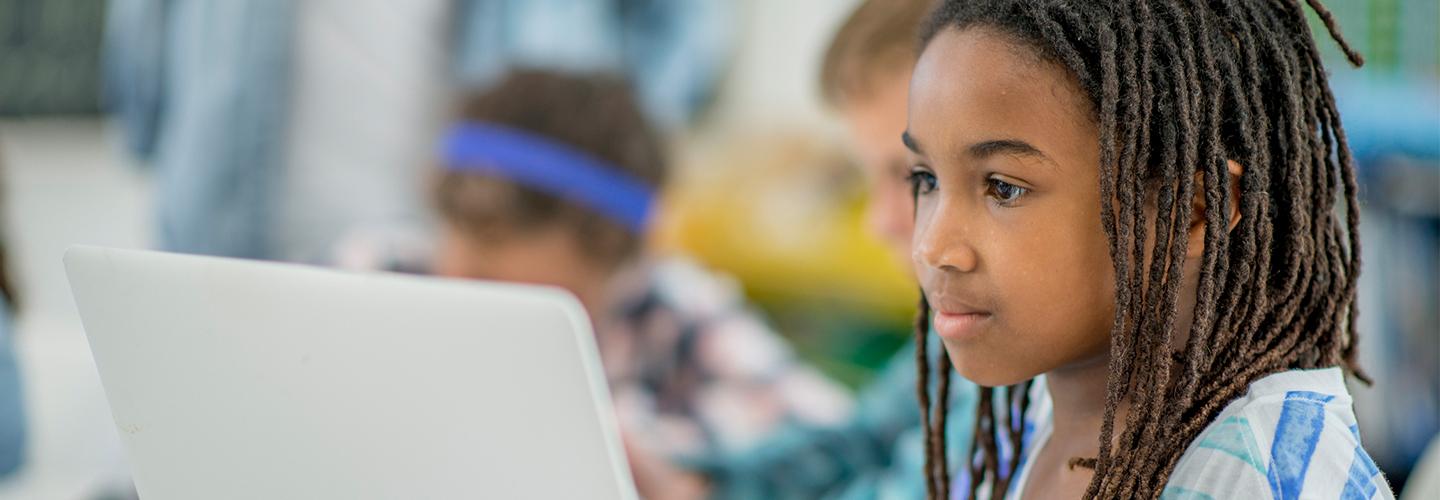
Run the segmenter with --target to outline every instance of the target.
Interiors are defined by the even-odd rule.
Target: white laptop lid
[[[635,499],[587,316],[573,296],[556,289],[518,285],[464,282],[385,274],[356,274],[292,265],[76,246],[64,256],[69,279],[110,405],[133,466],[138,493],[146,500],[213,498],[395,499],[406,498],[546,498]]]

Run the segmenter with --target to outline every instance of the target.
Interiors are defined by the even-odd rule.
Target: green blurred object
[[[888,315],[858,309],[842,300],[817,299],[803,302],[759,302],[767,315],[776,325],[778,331],[785,332],[800,358],[840,383],[852,389],[859,389],[879,373],[894,354],[905,345],[913,333],[911,323]]]
[[[0,0],[0,56],[0,116],[69,115],[89,115],[99,112],[99,49],[104,17],[104,3],[100,0]]]
[[[1440,31],[1435,28],[1440,19],[1440,0],[1370,0],[1365,1],[1330,1],[1325,4],[1333,14],[1344,37],[1366,59],[1365,70],[1367,75],[1402,74],[1413,78],[1440,77]],[[1314,13],[1307,9],[1311,30],[1316,36],[1316,42],[1332,71],[1347,66],[1336,44],[1329,40],[1325,26]]]

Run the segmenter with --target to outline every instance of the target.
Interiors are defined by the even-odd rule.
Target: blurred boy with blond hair
[[[916,355],[913,341],[894,356],[882,373],[861,391],[853,418],[840,426],[797,426],[744,453],[683,460],[680,467],[668,467],[647,456],[631,457],[643,492],[658,497],[671,492],[701,490],[710,498],[920,498],[924,496],[923,430],[916,400]],[[907,152],[900,139],[905,129],[908,87],[915,60],[918,28],[931,7],[931,0],[866,0],[851,14],[833,38],[822,64],[821,88],[826,104],[840,114],[858,162],[862,165],[871,196],[866,212],[866,226],[889,246],[908,270],[913,219]],[[951,463],[961,463],[960,457],[969,447],[976,387],[962,380],[951,384],[949,432]],[[928,348],[934,366],[939,342]]]

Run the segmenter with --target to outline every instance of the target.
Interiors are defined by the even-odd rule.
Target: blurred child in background
[[[432,271],[444,276],[552,285],[574,292],[590,314],[628,448],[659,456],[704,456],[744,448],[787,424],[823,425],[837,422],[847,414],[849,400],[840,388],[794,359],[787,345],[748,309],[737,285],[683,261],[656,258],[645,251],[646,234],[669,168],[661,144],[624,83],[609,78],[524,71],[512,74],[490,90],[464,101],[460,119],[443,137],[442,170],[430,193],[443,223]]]
[[[702,482],[712,498],[919,498],[925,494],[923,444],[927,438],[917,406],[916,346],[912,341],[889,361],[881,374],[860,392],[854,415],[841,425],[795,427],[743,453],[684,461],[680,467],[646,467],[647,461],[632,464],[638,476],[650,475],[654,484]],[[910,245],[914,213],[907,151],[899,139],[905,130],[908,87],[915,60],[919,26],[934,1],[928,0],[867,0],[854,11],[834,36],[823,61],[820,84],[827,105],[840,113],[847,130],[847,138],[868,182],[870,198],[865,217],[868,228],[890,246],[895,257],[910,269]],[[962,379],[949,386],[949,449],[956,453],[968,449],[974,402],[975,387]],[[927,355],[936,363],[939,342],[932,336]]]

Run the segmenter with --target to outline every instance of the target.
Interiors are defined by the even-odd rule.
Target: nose
[[[975,271],[978,266],[978,255],[971,241],[974,223],[961,209],[953,204],[941,203],[932,211],[918,213],[914,235],[912,257],[917,271],[927,268],[941,271],[966,273]]]

